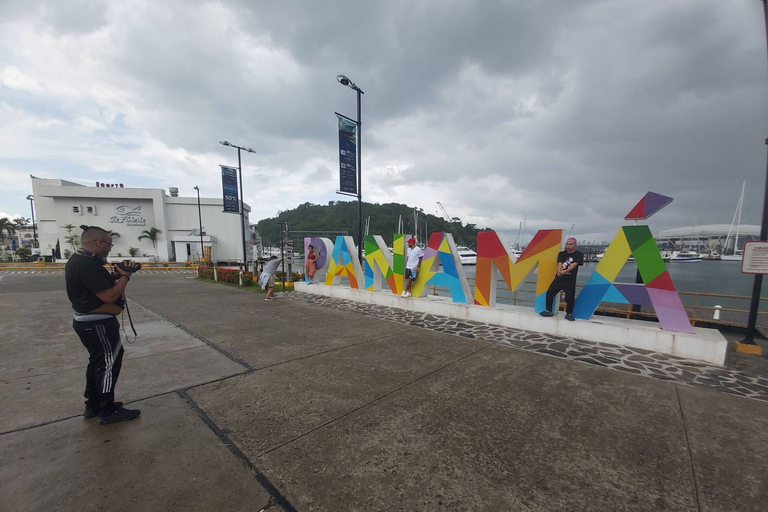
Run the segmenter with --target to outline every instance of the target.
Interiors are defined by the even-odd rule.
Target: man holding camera
[[[85,405],[84,418],[99,417],[99,424],[103,425],[132,420],[139,416],[140,411],[125,409],[120,402],[114,402],[114,389],[119,376],[124,352],[121,341],[118,322],[116,316],[122,312],[124,305],[123,293],[131,276],[140,266],[127,261],[115,266],[112,274],[105,269],[106,258],[112,247],[112,236],[102,228],[93,226],[80,226],[83,230],[80,249],[67,262],[65,273],[67,293],[74,310],[73,328],[90,355],[86,373]]]

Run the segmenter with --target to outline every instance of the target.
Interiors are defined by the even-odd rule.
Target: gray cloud
[[[405,202],[432,212],[438,200],[466,222],[515,232],[524,217],[529,227],[574,227],[575,233],[612,236],[623,217],[649,189],[676,199],[651,221],[661,227],[730,222],[742,180],[748,182],[744,222],[759,222],[766,154],[765,33],[759,2],[731,4],[714,0],[624,1],[421,1],[357,2],[143,1],[111,3],[72,0],[38,3],[36,9],[12,0],[0,3],[0,107],[0,140],[10,149],[0,161],[0,177],[43,171],[53,177],[118,173],[164,187],[193,179],[217,195],[217,164],[236,164],[233,150],[217,145],[223,139],[255,148],[258,154],[243,157],[246,199],[254,203],[253,221],[307,201],[324,203],[336,197],[337,137],[334,110],[355,117],[355,92],[336,84],[335,75],[345,73],[363,89],[363,146],[364,200]],[[23,198],[0,191],[0,210],[24,210]],[[291,188],[265,201],[263,187],[279,183]]]

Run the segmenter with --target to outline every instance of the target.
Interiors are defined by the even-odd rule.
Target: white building
[[[97,182],[92,187],[57,179],[44,179],[32,177],[32,184],[39,241],[43,254],[56,250],[58,244],[62,258],[66,250],[73,252],[72,244],[68,243],[67,237],[81,234],[80,225],[93,225],[115,233],[110,258],[130,257],[131,248],[137,249],[137,257],[160,261],[175,261],[198,260],[202,252],[199,233],[198,197],[178,197],[173,188],[170,196],[161,189],[127,188],[120,184],[105,184]],[[240,214],[223,212],[223,198],[200,198],[200,204],[205,248],[211,247],[213,261],[237,263],[243,261],[243,246]],[[252,260],[252,248],[248,218],[250,207],[244,204],[247,259]],[[143,231],[150,231],[153,227],[159,230],[155,244],[149,239],[138,240]],[[66,225],[76,226],[70,233]]]

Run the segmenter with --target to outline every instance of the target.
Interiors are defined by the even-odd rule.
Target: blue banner
[[[356,124],[347,119],[338,116],[339,138],[340,170],[340,192],[353,194],[357,194],[357,168],[356,133]]]
[[[239,213],[239,195],[237,177],[237,169],[235,168],[220,165],[222,173],[223,199],[223,211],[231,213]]]

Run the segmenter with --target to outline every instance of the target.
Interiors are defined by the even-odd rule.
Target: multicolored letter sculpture
[[[647,305],[652,305],[655,311],[662,329],[671,331],[693,333],[693,328],[649,229],[647,225],[623,226],[606,251],[604,256],[575,300],[574,313],[575,318],[589,319],[601,301]],[[613,282],[631,254],[635,257],[638,270],[644,284],[622,284]]]
[[[337,236],[329,264],[325,282],[326,285],[339,285],[342,275],[348,278],[351,288],[360,289],[359,278],[364,276],[356,253],[356,249],[353,238],[349,236]]]
[[[330,257],[333,251],[333,243],[328,238],[322,237],[304,237],[304,261],[306,262],[308,251],[308,246],[311,245],[315,248],[318,258],[315,265],[318,272],[327,267],[330,260]],[[305,275],[305,280],[307,281],[310,279]]]
[[[420,297],[426,295],[426,286],[431,285],[448,287],[453,302],[467,304],[471,294],[464,271],[459,259],[456,246],[450,233],[432,233],[416,279],[411,288],[411,292],[414,297]],[[443,272],[438,270],[442,264]]]
[[[626,220],[644,220],[655,214],[673,201],[673,198],[652,192],[649,191],[624,218]]]
[[[574,317],[589,320],[601,301],[650,305],[654,308],[662,329],[690,333],[695,332],[647,225],[622,227],[575,301]],[[474,304],[481,306],[495,306],[497,273],[501,275],[510,291],[514,291],[538,265],[535,299],[535,312],[544,311],[546,290],[556,274],[557,256],[561,248],[562,230],[539,230],[515,263],[512,258],[504,237],[491,231],[479,231]],[[352,236],[338,236],[334,245],[327,238],[305,237],[305,249],[310,242],[318,249],[317,270],[327,267],[326,286],[339,284],[342,276],[347,277],[351,288],[375,291],[381,289],[381,278],[385,279],[391,292],[399,294],[403,291],[406,249],[404,241],[411,236],[398,234],[393,237],[393,253],[391,257],[381,236],[366,236],[365,273],[361,268]],[[424,297],[428,285],[447,287],[454,303],[467,304],[472,295],[451,233],[432,233],[418,275],[411,290],[413,297]],[[613,283],[630,255],[634,256],[643,284]],[[653,198],[657,203],[645,206],[644,215],[663,202]]]
[[[557,258],[561,245],[562,230],[539,230],[515,263],[507,248],[508,246],[503,236],[491,231],[478,232],[478,244],[474,303],[483,306],[494,306],[496,301],[497,270],[511,291],[515,290],[533,270],[538,263],[538,272],[535,296],[535,311],[539,312],[545,309],[545,297],[547,289],[556,274]]]
[[[365,274],[365,289],[369,291],[379,291],[381,287],[382,276],[385,279],[392,293],[403,293],[397,291],[396,275],[393,270],[393,259],[383,239],[380,235],[367,235],[365,238],[364,270]],[[402,278],[400,286],[402,290]]]

